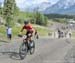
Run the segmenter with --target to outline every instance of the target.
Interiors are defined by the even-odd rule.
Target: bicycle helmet
[[[28,21],[24,21],[24,24],[28,24],[30,22]]]

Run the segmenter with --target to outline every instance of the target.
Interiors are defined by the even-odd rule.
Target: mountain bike
[[[31,54],[33,54],[35,51],[35,44],[34,40],[30,40],[32,41],[28,40],[28,39],[26,35],[23,36],[19,35],[19,37],[23,37],[23,41],[19,49],[19,55],[21,60],[23,60],[26,56],[28,52]]]

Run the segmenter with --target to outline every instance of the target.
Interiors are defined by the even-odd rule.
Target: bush
[[[46,26],[48,22],[47,19],[47,17],[42,14],[38,12],[37,12],[35,16],[36,24],[42,25]]]
[[[18,19],[18,23],[22,24],[24,21],[23,19]]]

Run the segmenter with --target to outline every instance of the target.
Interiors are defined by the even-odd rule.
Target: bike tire
[[[30,46],[30,53],[31,55],[34,54],[35,50],[35,43],[32,39],[33,46]]]
[[[21,60],[22,60],[26,57],[27,53],[27,45],[23,42],[20,47],[19,50],[19,55]]]

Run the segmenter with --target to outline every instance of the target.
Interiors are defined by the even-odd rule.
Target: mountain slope
[[[58,2],[50,7],[47,7],[45,11],[43,12],[47,14],[52,13],[62,13],[60,14],[64,13],[69,12],[71,11],[72,13],[72,9],[74,12],[75,8],[75,0],[59,0]]]
[[[37,10],[41,12],[46,9],[46,8],[51,6],[52,4],[49,2],[44,2],[40,3],[35,5],[36,4],[34,4],[26,8],[24,8],[24,11],[30,11],[28,12],[36,11],[37,11]]]

